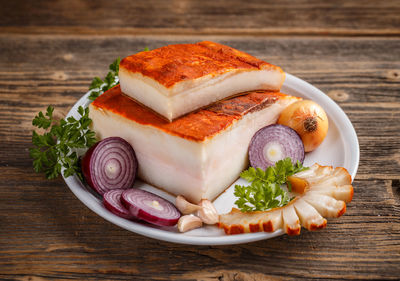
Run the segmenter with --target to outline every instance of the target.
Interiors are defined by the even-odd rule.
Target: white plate
[[[329,128],[327,136],[323,143],[315,151],[306,154],[304,165],[309,166],[315,163],[319,164],[345,167],[354,179],[359,163],[359,146],[357,137],[354,129],[349,119],[339,106],[326,95],[322,92],[310,84],[294,76],[287,74],[286,79],[281,91],[287,94],[314,100],[324,108],[329,118]],[[66,183],[74,194],[89,208],[102,217],[110,222],[128,230],[142,235],[161,240],[184,244],[205,245],[221,245],[245,243],[275,237],[284,233],[280,230],[272,233],[266,233],[262,232],[236,235],[225,235],[223,231],[214,226],[209,226],[183,233],[179,233],[175,227],[164,228],[130,221],[119,217],[111,213],[102,206],[101,198],[80,182],[78,178],[72,176],[64,179]],[[226,213],[230,211],[235,200],[233,193],[234,183],[230,188],[216,199],[214,203],[219,213]],[[137,181],[135,187],[148,190],[158,194],[172,202],[175,201],[173,197],[145,183]],[[72,108],[68,115],[78,117],[77,110],[79,106],[87,106],[89,103],[87,92]],[[234,184],[245,184],[244,180],[240,179]]]

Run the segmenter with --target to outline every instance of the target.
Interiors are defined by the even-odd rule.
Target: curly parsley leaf
[[[118,76],[119,70],[120,58],[118,57],[113,63],[109,65],[109,71],[103,81],[100,77],[95,77],[92,81],[91,86],[90,84],[89,90],[91,90],[89,97],[90,100],[94,100],[100,95],[106,91],[119,84],[119,81]]]
[[[53,118],[52,115],[54,110],[50,105],[47,109],[45,116],[41,111],[35,118],[34,117],[32,124],[37,127],[40,128],[46,129],[50,127],[51,123],[53,122]]]
[[[238,198],[235,203],[239,209],[244,212],[255,211],[263,211],[283,206],[289,203],[291,199],[288,192],[281,188],[282,184],[287,184],[289,191],[291,190],[289,182],[287,181],[287,177],[309,168],[303,166],[298,160],[294,166],[290,158],[286,158],[275,163],[275,166],[268,167],[265,171],[259,168],[256,169],[252,167],[242,172],[240,176],[251,184],[247,186],[235,185],[234,195]]]
[[[91,123],[89,116],[89,108],[79,107],[78,112],[80,116],[78,120],[73,117],[69,117],[66,119],[61,119],[58,123],[53,118],[54,107],[49,106],[45,115],[41,112],[33,119],[32,124],[39,128],[47,129],[49,130],[41,135],[34,130],[32,134],[32,142],[34,147],[29,149],[30,155],[33,159],[33,167],[36,172],[44,172],[48,179],[56,178],[61,172],[64,167],[64,177],[76,174],[82,179],[79,162],[79,158],[74,149],[81,148],[87,148],[96,143],[95,133],[88,128]]]
[[[119,84],[119,80],[118,76],[119,72],[119,67],[121,60],[119,56],[114,62],[109,65],[109,71],[103,80],[99,77],[94,77],[89,87],[90,93],[89,98],[90,100],[94,100],[99,96],[108,90],[115,86]],[[149,51],[149,47],[145,47],[144,51]]]

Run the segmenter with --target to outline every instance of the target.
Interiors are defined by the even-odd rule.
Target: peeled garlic
[[[185,216],[181,216],[178,222],[178,230],[181,232],[186,232],[193,229],[201,227],[202,225],[203,224],[201,219],[193,215],[183,215]]]
[[[201,208],[200,206],[193,204],[187,201],[183,196],[179,195],[176,199],[175,204],[178,209],[182,214],[187,215],[194,213],[196,211],[200,210]]]
[[[211,201],[210,201],[206,199],[202,199],[199,204],[199,206],[202,208],[197,212],[197,216],[201,218],[202,221],[206,224],[216,224],[219,220],[219,216],[217,211]]]

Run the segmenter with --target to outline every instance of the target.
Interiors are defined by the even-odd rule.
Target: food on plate
[[[132,219],[133,215],[129,212],[129,210],[124,207],[121,202],[121,197],[122,193],[126,190],[122,189],[113,189],[108,191],[103,194],[103,203],[104,207],[114,214],[120,217],[128,219]]]
[[[138,176],[148,183],[165,190],[176,195],[182,195],[191,202],[198,203],[202,199],[212,200],[233,183],[248,164],[247,150],[251,139],[255,132],[264,126],[275,123],[280,113],[285,107],[300,99],[280,93],[261,90],[248,92],[247,94],[218,102],[204,109],[191,113],[171,122],[165,120],[147,108],[122,94],[120,87],[116,86],[100,96],[90,104],[90,117],[92,121],[92,128],[100,140],[114,135],[123,138],[134,147],[139,164]]]
[[[188,202],[183,196],[179,195],[176,199],[175,204],[179,211],[186,216],[181,217],[178,223],[178,227],[179,231],[184,232],[196,228],[201,227],[203,222],[210,225],[218,223],[219,215],[212,202],[206,199],[202,199],[198,205]]]
[[[283,229],[288,235],[298,235],[302,226],[309,230],[316,230],[326,227],[326,218],[338,217],[344,214],[346,210],[346,204],[352,200],[353,194],[353,188],[351,184],[351,177],[345,168],[339,167],[334,169],[330,166],[322,166],[315,164],[309,169],[295,174],[296,177],[307,180],[309,188],[304,193],[300,194],[294,193],[295,198],[285,206],[265,211],[243,212],[237,209],[233,208],[231,212],[227,214],[220,215],[219,226],[225,230],[226,234],[234,234],[250,232],[273,232],[279,229]]]
[[[288,182],[291,187],[292,191],[297,193],[302,194],[307,190],[309,189],[309,183],[305,179],[297,177],[293,175],[294,176],[288,176],[287,179]]]
[[[134,188],[126,190],[122,193],[121,200],[122,203],[129,211],[135,218],[157,225],[162,226],[174,226],[178,221],[181,215],[177,208],[173,204],[157,195],[147,191]]]
[[[150,108],[168,120],[171,121],[185,114],[223,99],[246,91],[263,89],[279,91],[284,81],[285,75],[281,68],[277,67],[243,52],[224,45],[207,41],[194,44],[181,44],[165,46],[151,51],[140,52],[122,59],[119,68],[119,78],[122,92],[144,105]]]
[[[249,148],[249,157],[250,165],[255,168],[260,168],[264,170],[271,166],[275,165],[277,161],[290,157],[294,163],[298,162],[303,163],[304,157],[304,146],[298,134],[292,128],[282,125],[272,124],[257,131],[255,135],[252,137]]]
[[[115,189],[126,189],[132,187],[135,179],[138,165],[136,158],[135,152],[130,144],[120,137],[108,137],[92,146],[86,153],[82,159],[82,171],[85,179],[89,186],[90,186],[101,195],[110,190]]]
[[[300,136],[304,144],[305,152],[309,152],[314,150],[320,145],[327,135],[329,124],[327,115],[322,107],[313,101],[309,100],[302,100],[292,104],[282,111],[277,123],[288,126],[295,130]]]
[[[197,211],[197,216],[206,224],[211,224],[209,225],[215,224],[217,223],[219,219],[219,215],[212,202],[206,199],[202,199],[198,205],[202,208],[201,209]]]
[[[192,215],[183,215],[185,216],[181,216],[178,222],[177,226],[179,231],[181,232],[185,232],[198,228],[202,227],[203,223],[203,222],[199,217]]]
[[[206,199],[201,200],[198,205],[189,202],[181,195],[176,197],[175,205],[182,214],[187,215],[180,219],[190,222],[198,218],[201,222],[212,225],[218,223],[219,215],[213,204],[210,200]],[[187,223],[183,221],[182,223]]]
[[[235,185],[234,195],[238,198],[235,202],[239,209],[245,212],[254,211],[262,211],[282,206],[288,204],[292,198],[290,197],[288,192],[281,188],[282,185],[287,184],[290,191],[290,183],[288,183],[288,177],[301,171],[308,169],[307,167],[303,167],[300,162],[293,164],[291,159],[289,157],[284,159],[277,161],[275,165],[269,167],[265,170],[258,168],[251,167],[240,174],[241,178],[247,180],[251,185]]]
[[[95,100],[88,109],[79,108],[80,120],[71,117],[58,121],[53,115],[53,108],[49,107],[44,115],[41,111],[33,121],[33,126],[50,130],[42,135],[33,132],[32,142],[37,147],[30,149],[36,171],[45,171],[48,178],[55,178],[64,167],[64,177],[76,174],[82,179],[82,174],[93,189],[103,196],[104,207],[121,218],[143,220],[159,226],[176,226],[181,233],[200,227],[204,224],[217,224],[228,234],[263,231],[271,232],[282,228],[288,235],[298,235],[302,226],[310,230],[326,227],[326,217],[339,217],[346,211],[346,202],[352,201],[353,191],[350,174],[344,169],[315,164],[310,169],[303,167],[304,153],[315,149],[327,135],[328,119],[323,109],[313,101],[305,101],[279,92],[285,76],[281,69],[230,47],[207,41],[199,43],[173,45],[127,57],[121,61],[114,61],[104,81],[97,77],[91,82],[89,99]],[[245,186],[235,185],[236,206],[227,214],[219,215],[211,201],[235,181],[239,174],[251,184]],[[177,195],[176,206],[155,194],[132,187],[137,174],[148,183]],[[78,148],[89,148],[79,167]],[[95,134],[102,140],[95,145]],[[243,171],[248,165],[248,158],[252,167]]]
[[[113,63],[109,65],[109,71],[103,81],[100,77],[95,77],[92,81],[90,87],[89,85],[90,94],[88,98],[91,100],[94,100],[100,95],[106,91],[119,84],[118,74],[119,70],[120,58],[118,57]]]
[[[175,205],[178,209],[183,215],[188,215],[193,213],[201,209],[201,208],[199,205],[193,204],[189,202],[181,195],[178,195],[175,201]]]
[[[81,179],[83,179],[80,168],[78,155],[75,150],[81,148],[88,148],[96,142],[95,133],[88,128],[92,120],[88,117],[90,109],[79,106],[77,111],[80,116],[79,121],[71,116],[65,119],[57,120],[53,113],[54,109],[52,106],[48,106],[46,113],[41,112],[32,120],[32,125],[40,129],[47,130],[42,134],[33,131],[32,138],[33,147],[29,149],[30,155],[34,160],[33,162],[34,170],[38,173],[43,171],[48,179],[54,179],[61,173],[62,167],[64,177],[68,177],[75,174]]]

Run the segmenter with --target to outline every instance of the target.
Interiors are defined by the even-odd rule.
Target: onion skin
[[[287,126],[295,130],[301,138],[306,152],[311,152],[319,146],[325,138],[327,134],[329,125],[328,118],[323,108],[312,100],[301,100],[290,105],[283,110],[277,122],[279,124]]]

